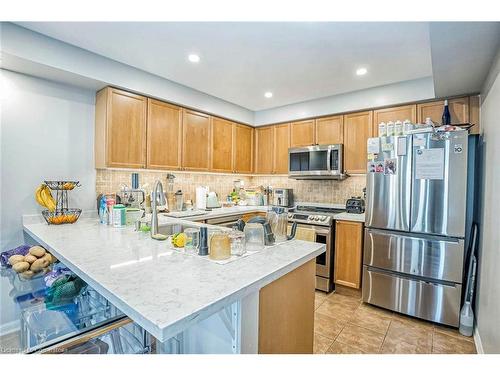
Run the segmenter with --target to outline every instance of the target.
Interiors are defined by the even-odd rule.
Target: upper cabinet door
[[[469,122],[475,125],[469,130],[470,134],[480,134],[480,98],[479,94],[474,96],[470,96],[469,99]]]
[[[410,120],[414,124],[417,120],[416,111],[417,113],[417,105],[407,105],[405,106],[401,106],[381,109],[373,111],[373,135],[376,136],[378,135],[378,124],[382,122],[386,123],[390,121],[394,122],[399,121],[403,122],[406,120]]]
[[[255,172],[263,174],[271,174],[273,171],[273,162],[274,156],[273,152],[274,148],[274,126],[268,126],[266,127],[259,127],[255,129],[255,140],[256,144],[255,153],[256,154],[255,159],[256,160],[255,167]]]
[[[282,174],[288,174],[288,150],[290,146],[290,124],[282,124],[274,126],[274,162],[273,173]]]
[[[234,124],[234,151],[233,155],[234,165],[234,169],[235,173],[252,173],[253,147],[253,128],[244,125],[238,124]]]
[[[367,166],[367,139],[373,136],[372,129],[372,123],[373,111],[367,111],[365,112],[355,113],[344,115],[344,168],[347,173],[360,173],[365,174]]]
[[[188,170],[208,170],[210,166],[210,116],[203,113],[184,109],[183,113],[182,168]]]
[[[106,135],[107,143],[107,167],[113,167],[144,168],[146,163],[146,122],[147,98],[145,97],[112,88],[106,88],[107,104],[107,117],[106,115],[107,129]]]
[[[182,108],[152,99],[148,99],[147,137],[147,168],[156,169],[179,169],[181,165],[182,131]]]
[[[442,115],[444,107],[444,100],[440,100],[427,103],[417,104],[417,121],[420,123],[424,123],[426,118],[431,118],[435,122],[441,124],[442,122]],[[448,101],[452,124],[465,123],[469,122],[469,100],[468,96],[463,98],[449,99]]]
[[[341,116],[336,116],[316,119],[316,123],[315,128],[316,143],[320,145],[331,144],[342,144],[344,131],[343,126],[343,116],[339,115]]]
[[[216,117],[212,117],[211,136],[211,170],[225,172],[233,172],[233,123],[229,121]]]
[[[315,144],[315,132],[314,130],[315,120],[306,120],[304,121],[294,122],[290,124],[290,147],[297,147],[313,145]]]

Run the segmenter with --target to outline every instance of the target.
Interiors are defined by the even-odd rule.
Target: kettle
[[[275,231],[279,227],[271,224],[269,218],[265,218],[260,216],[256,216],[248,221],[248,223],[257,223],[262,225],[264,230],[264,244],[267,246],[273,245],[276,241],[275,233],[274,235],[273,231],[273,226],[275,227]],[[296,233],[297,223],[295,222],[292,224],[291,233],[290,235],[286,235],[287,221],[287,217],[285,212],[285,226],[284,224],[285,236],[281,231],[278,233],[278,240],[282,237],[287,239],[285,240],[290,240],[294,238]],[[245,221],[239,219],[236,224],[237,229],[244,232],[245,225]],[[281,224],[283,216],[281,216],[279,220]],[[282,224],[279,228],[283,228]]]

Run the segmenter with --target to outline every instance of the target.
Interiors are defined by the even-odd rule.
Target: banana
[[[56,207],[56,203],[47,185],[43,184],[42,184],[36,189],[35,194],[35,198],[37,202],[38,203],[42,206],[47,208],[51,212],[55,211]]]
[[[36,200],[38,204],[45,207],[45,203],[42,198],[41,195],[42,189],[43,191],[44,184],[42,184],[36,189],[35,194],[35,200]]]

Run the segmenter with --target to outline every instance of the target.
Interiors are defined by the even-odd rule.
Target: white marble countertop
[[[344,220],[348,221],[365,222],[365,214],[359,214],[343,212],[343,213],[336,214],[334,217],[335,220]]]
[[[165,241],[151,240],[149,233],[135,232],[132,227],[116,228],[100,224],[97,219],[85,218],[72,225],[51,226],[31,220],[24,220],[24,230],[32,237],[51,252],[98,292],[159,340],[164,341],[182,331],[192,324],[202,320],[226,306],[259,289],[305,263],[325,251],[325,245],[317,243],[294,240],[265,249],[255,254],[224,265],[217,264],[195,256],[186,255],[170,248]],[[159,217],[160,225],[166,223],[184,223],[188,225],[197,224],[183,220]]]

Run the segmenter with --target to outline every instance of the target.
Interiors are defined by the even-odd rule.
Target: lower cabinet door
[[[434,283],[420,279],[407,277],[397,274],[364,266],[363,271],[363,301],[378,306],[391,310],[431,321],[456,327],[459,325],[459,318],[462,286],[459,284],[445,283],[447,284]]]
[[[136,324],[128,317],[121,317],[105,322],[101,325],[90,327],[88,331],[83,331],[79,334],[65,339],[38,351],[38,353],[45,354],[147,354],[151,352],[151,347],[152,337],[143,329]]]

